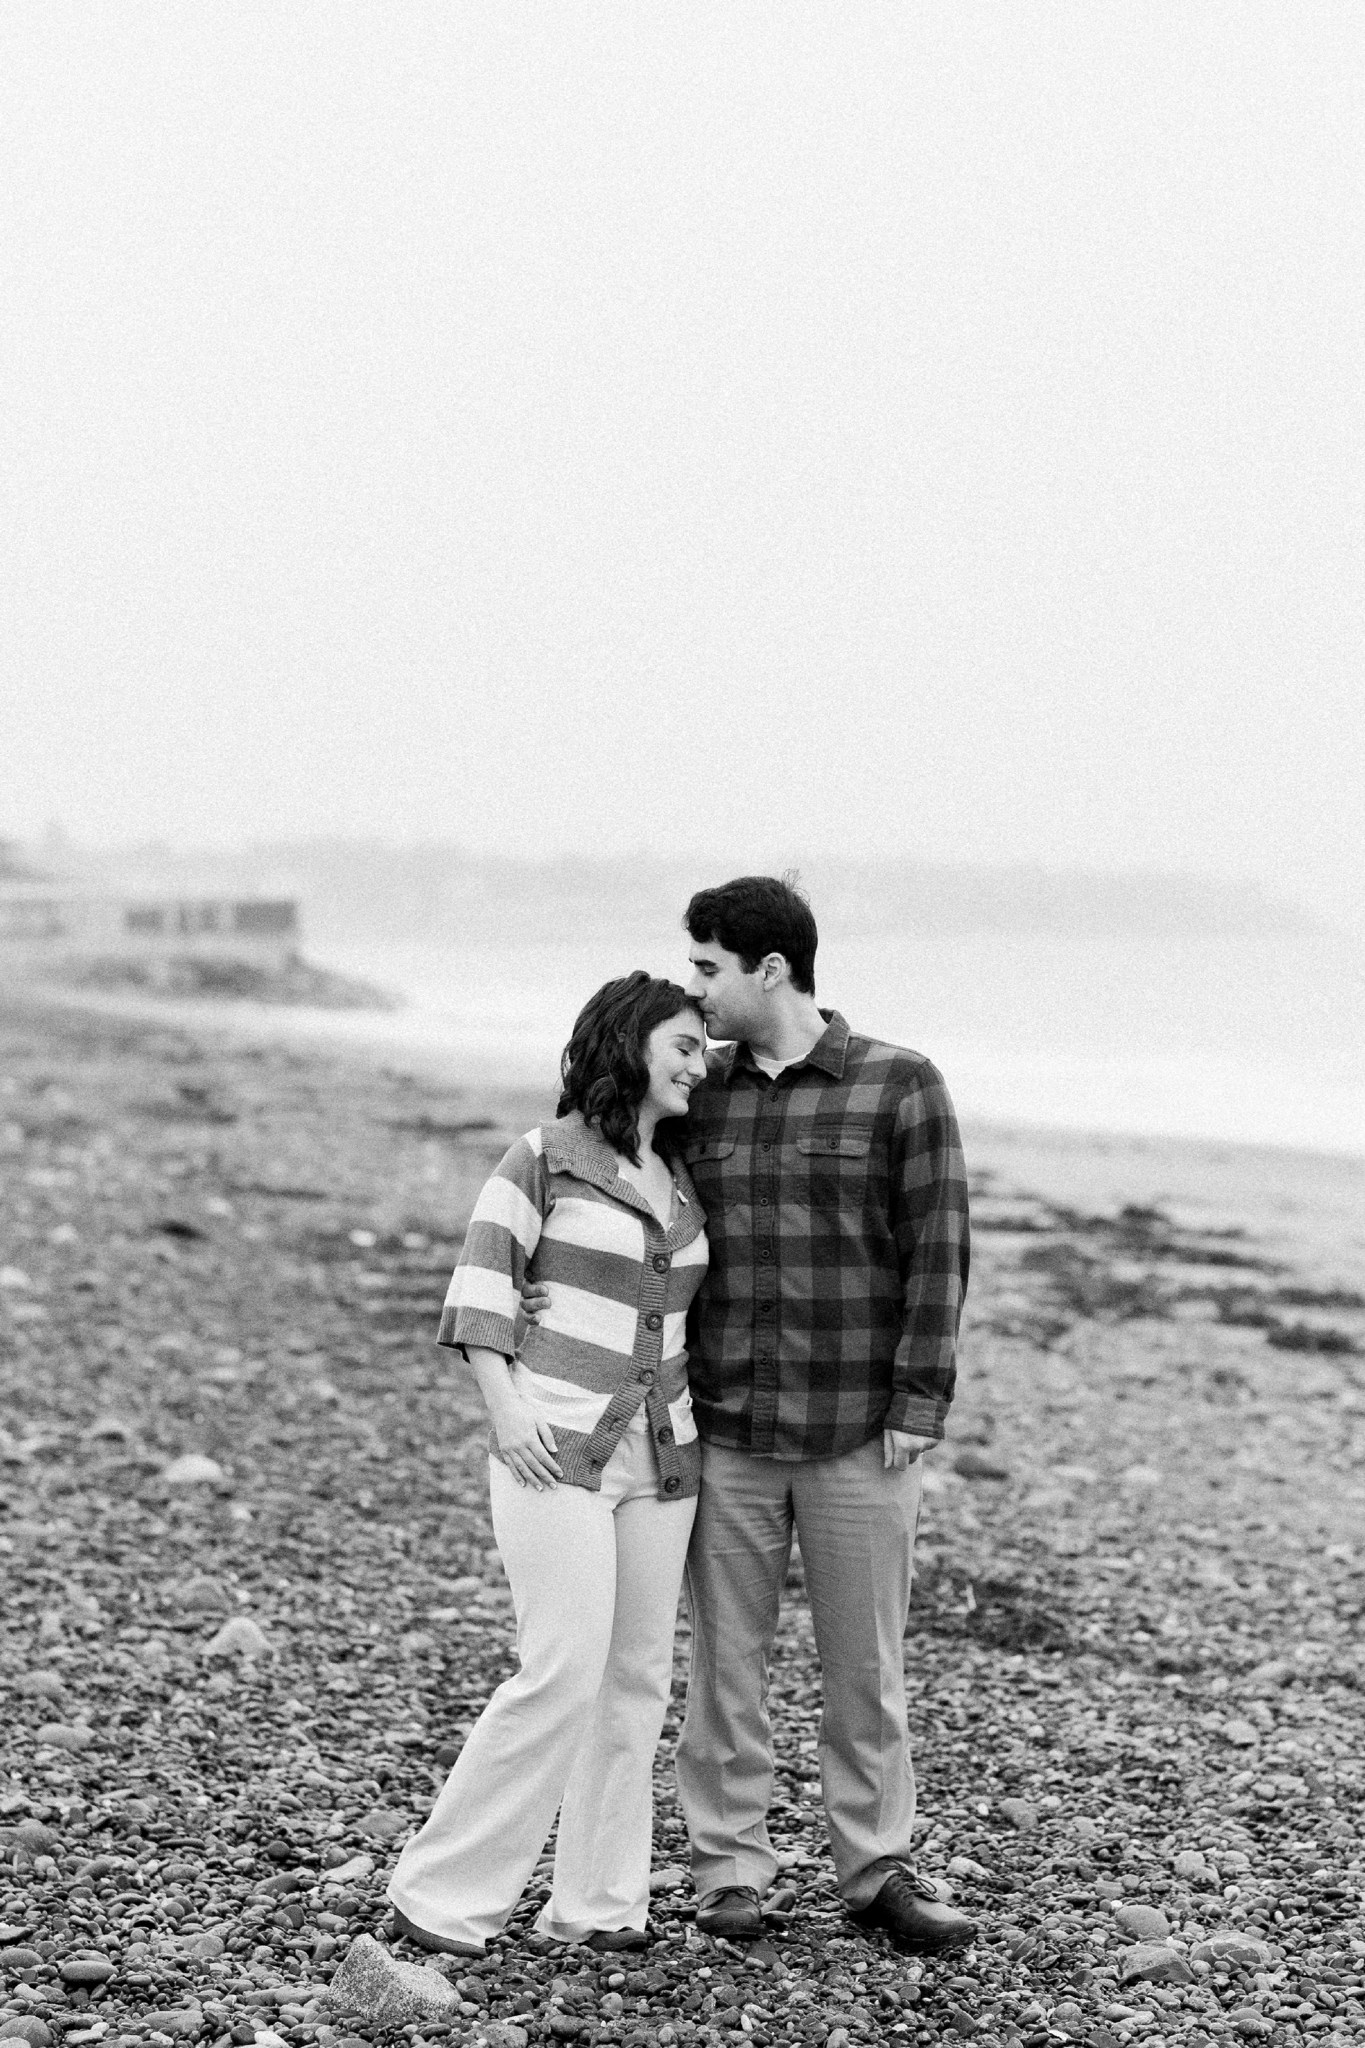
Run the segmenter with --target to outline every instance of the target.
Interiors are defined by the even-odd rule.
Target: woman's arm
[[[552,1429],[527,1398],[518,1391],[512,1379],[510,1361],[504,1354],[479,1345],[462,1346],[486,1405],[502,1455],[519,1485],[531,1484],[536,1490],[553,1489],[563,1475],[556,1459],[556,1444]]]

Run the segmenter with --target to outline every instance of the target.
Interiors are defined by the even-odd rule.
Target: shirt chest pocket
[[[807,1182],[812,1206],[860,1205],[866,1197],[872,1158],[872,1134],[870,1126],[862,1127],[842,1121],[828,1126],[816,1125],[795,1137],[798,1170]]]
[[[709,1216],[717,1215],[729,1204],[733,1205],[739,1192],[735,1184],[735,1165],[736,1137],[719,1135],[689,1142],[684,1150],[683,1156],[703,1210]]]

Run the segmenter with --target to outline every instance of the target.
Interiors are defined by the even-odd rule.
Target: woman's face
[[[688,1114],[691,1090],[705,1077],[705,1028],[699,1013],[689,1007],[654,1028],[646,1044],[645,1057],[649,1080],[644,1105],[652,1109],[659,1119]]]

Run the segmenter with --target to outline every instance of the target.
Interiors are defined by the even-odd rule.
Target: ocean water
[[[821,941],[817,996],[859,1028],[919,1049],[942,1068],[963,1117],[1003,1125],[1224,1141],[1365,1156],[1365,955],[1335,934],[1082,938],[975,932],[956,939],[866,935]],[[326,963],[376,981],[405,999],[393,1013],[276,1014],[273,1028],[345,1041],[383,1043],[458,1076],[551,1084],[577,1008],[603,980],[637,966],[685,980],[685,944],[668,932],[641,928],[581,934],[561,941],[394,948],[321,943],[312,950]]]

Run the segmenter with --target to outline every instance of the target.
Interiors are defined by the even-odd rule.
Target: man
[[[689,1378],[703,1449],[703,1480],[687,1573],[694,1645],[677,1777],[691,1841],[700,1930],[740,1941],[763,1933],[761,1901],[777,1870],[766,1821],[774,1783],[767,1678],[794,1528],[799,1540],[823,1677],[820,1773],[839,1891],[855,1923],[917,1953],[961,1947],[974,1937],[972,1922],[943,1903],[910,1862],[915,1803],[902,1666],[923,1453],[941,1438],[954,1387],[956,1333],[969,1270],[966,1178],[953,1108],[940,1074],[923,1056],[857,1034],[814,1000],[815,921],[806,902],[784,881],[749,876],[694,895],[686,911],[695,994],[713,1040],[707,1080],[694,1092],[683,1151],[708,1217],[712,1265],[689,1318]]]

